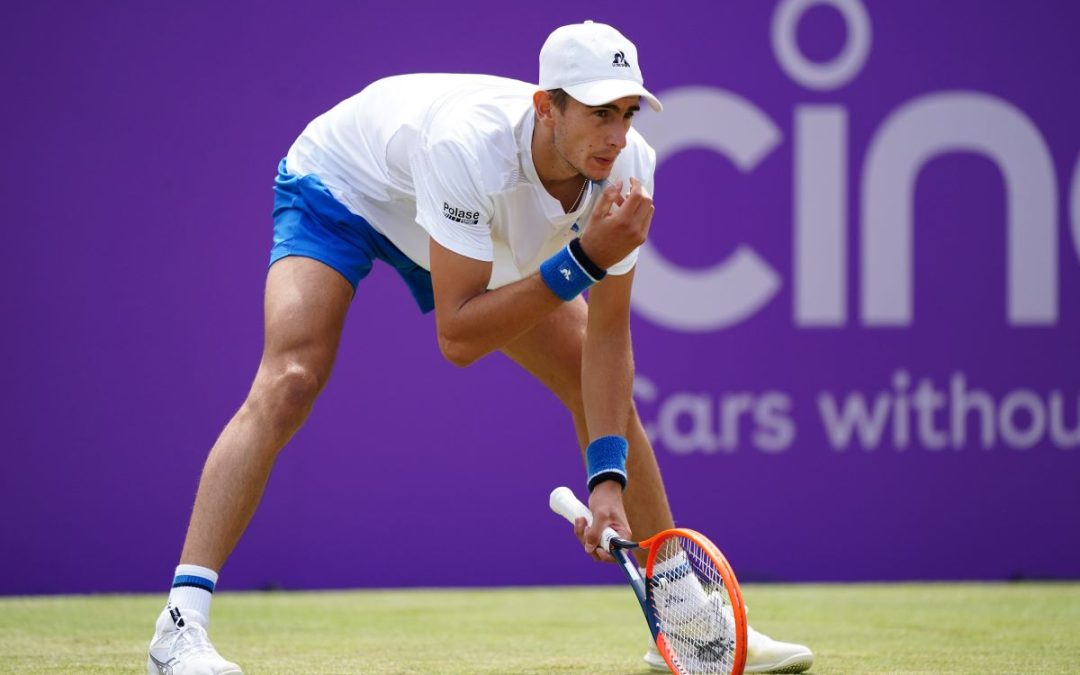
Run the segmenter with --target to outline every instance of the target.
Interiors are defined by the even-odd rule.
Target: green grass
[[[647,632],[629,590],[615,586],[599,588],[560,588],[279,593],[223,593],[215,600],[212,636],[218,649],[240,663],[248,674],[367,673],[481,674],[538,673],[642,674]],[[777,638],[803,642],[813,647],[818,660],[812,672],[824,674],[1080,673],[1080,584],[1012,584],[808,585],[746,585],[753,626]],[[163,596],[0,597],[0,673],[143,673],[148,639]]]

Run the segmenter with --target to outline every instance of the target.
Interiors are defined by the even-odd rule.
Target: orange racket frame
[[[721,578],[730,598],[735,623],[736,641],[736,650],[732,675],[742,675],[745,666],[747,641],[747,631],[746,610],[742,593],[733,570],[725,557],[709,539],[699,532],[686,528],[676,528],[663,531],[647,539],[637,543],[637,547],[648,550],[648,554],[645,569],[647,579],[653,578],[656,559],[664,541],[679,537],[688,539],[698,546],[711,560]],[[656,630],[655,635],[658,651],[673,673],[680,673],[679,666],[672,662],[671,650],[662,631]],[[650,607],[645,614],[650,621],[658,621]]]
[[[639,603],[659,652],[672,672],[678,675],[687,672],[672,660],[672,650],[661,628],[652,604],[654,571],[657,556],[666,540],[678,538],[689,540],[707,556],[719,575],[729,597],[735,625],[735,653],[730,675],[742,675],[745,666],[747,642],[746,609],[739,585],[730,564],[716,546],[707,537],[696,531],[684,528],[665,530],[641,542],[636,542],[620,538],[612,528],[606,527],[601,535],[601,547],[612,555],[619,564]],[[572,523],[580,517],[591,525],[594,518],[588,508],[575,497],[569,488],[559,487],[552,491],[549,500],[550,509]],[[646,579],[642,579],[636,561],[631,552],[635,549],[647,550],[645,569]]]

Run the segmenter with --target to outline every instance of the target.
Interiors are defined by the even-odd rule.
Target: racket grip
[[[551,493],[549,500],[549,505],[552,511],[561,516],[573,524],[577,518],[585,518],[589,526],[593,525],[593,516],[588,507],[579,500],[568,487],[562,486],[554,489]]]
[[[579,500],[568,487],[562,486],[553,490],[549,499],[549,505],[552,511],[564,517],[567,521],[574,523],[577,518],[584,518],[590,527],[593,522],[593,516],[588,507]],[[618,533],[608,526],[601,534],[601,547],[610,552],[610,545],[612,540],[618,537]]]

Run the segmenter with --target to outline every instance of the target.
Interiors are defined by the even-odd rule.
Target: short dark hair
[[[546,91],[551,96],[553,105],[558,108],[561,112],[565,112],[567,104],[571,97],[566,91],[560,88]]]

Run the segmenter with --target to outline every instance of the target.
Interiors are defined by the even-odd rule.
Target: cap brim
[[[639,96],[645,99],[653,110],[657,112],[662,111],[663,107],[658,99],[641,85],[635,82],[621,79],[614,79],[610,80],[601,80],[563,87],[564,91],[579,102],[591,106],[603,105],[628,96]]]

